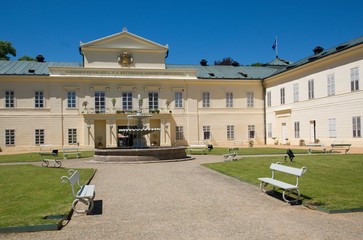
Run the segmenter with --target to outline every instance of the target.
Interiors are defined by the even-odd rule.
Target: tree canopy
[[[223,60],[218,60],[213,63],[216,65],[227,65],[240,66],[239,62],[238,62],[234,60],[230,57],[226,57],[226,58],[221,59]]]
[[[17,60],[20,61],[36,61],[36,59],[32,57],[25,55],[21,57]]]
[[[13,47],[11,42],[5,41],[0,41],[0,60],[6,60],[7,62],[11,58],[6,55],[11,55],[15,57],[16,55],[16,49]]]

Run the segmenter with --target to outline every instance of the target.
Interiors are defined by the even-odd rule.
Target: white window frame
[[[126,92],[122,92],[122,98],[121,96],[122,104],[122,110],[125,111],[129,111],[133,109],[133,96],[132,92],[128,92],[124,91]]]
[[[361,117],[359,116],[354,116],[352,119],[353,136],[353,138],[361,138]]]
[[[176,126],[176,138],[177,142],[179,140],[184,140],[184,131],[183,126]]]
[[[149,110],[158,110],[159,108],[159,93],[156,91],[152,91],[148,93],[148,100],[149,106]]]
[[[272,123],[268,123],[267,126],[267,134],[268,138],[272,138]]]
[[[6,90],[8,91],[5,91],[5,107],[8,108],[14,108],[15,106],[15,96],[14,91],[10,90]]]
[[[35,133],[34,137],[35,145],[41,145],[45,143],[45,130],[43,129],[35,129]]]
[[[210,106],[210,93],[208,92],[203,92],[202,95],[202,104],[203,108],[209,108]]]
[[[228,108],[232,108],[233,106],[233,92],[226,92],[226,107]]]
[[[355,91],[359,90],[359,68],[357,67],[353,68],[351,68],[351,91]]]
[[[280,104],[283,105],[285,104],[285,88],[280,88]]]
[[[295,83],[294,85],[293,83],[293,92],[294,102],[299,102],[299,83]]]
[[[210,126],[203,126],[203,140],[209,140],[211,139],[211,135]]]
[[[336,118],[330,118],[328,119],[329,127],[329,138],[335,138],[337,137],[336,130]]]
[[[68,129],[68,143],[69,145],[73,145],[77,144],[77,129],[73,128],[69,128],[71,129]]]
[[[310,79],[308,82],[308,99],[314,99],[314,79]]]
[[[248,125],[248,138],[251,139],[255,139],[256,137],[255,129],[255,125]]]
[[[67,94],[67,108],[76,108],[76,92],[74,91],[68,91]]]
[[[103,91],[96,91],[95,94],[95,99],[94,97],[95,103],[95,112],[98,113],[105,113],[106,105],[105,98],[105,92]]]
[[[15,144],[15,129],[5,129],[5,145],[8,146],[14,146]]]
[[[272,104],[271,99],[271,91],[269,91],[266,93],[267,97],[266,95],[267,101],[267,107],[271,107],[271,102]]]
[[[327,77],[327,92],[328,96],[336,95],[335,94],[335,76],[333,72],[332,74],[328,74]]]
[[[234,131],[234,125],[227,125],[227,139],[229,140],[233,140],[235,138]]]
[[[247,107],[249,108],[253,108],[254,106],[254,93],[252,92],[247,92]]]
[[[34,96],[34,107],[37,108],[44,108],[44,92],[42,91],[35,91]]]
[[[175,103],[174,107],[177,108],[183,108],[183,93],[182,91],[178,91],[174,93],[175,99],[174,103],[175,101]]]
[[[294,137],[296,138],[300,138],[300,122],[296,121],[298,122],[294,122]]]

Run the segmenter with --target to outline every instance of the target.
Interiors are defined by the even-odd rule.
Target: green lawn
[[[23,226],[29,226],[56,223],[60,220],[44,219],[45,216],[56,215],[64,215],[69,213],[74,197],[72,194],[70,185],[61,183],[60,177],[68,174],[68,169],[62,168],[46,168],[29,165],[8,165],[6,166],[0,166],[0,187],[1,191],[0,198],[0,227]],[[95,171],[92,169],[80,169],[82,185],[91,178]]]
[[[286,150],[289,148],[287,146],[286,149],[280,148],[271,148],[265,147],[267,148],[260,148],[254,147],[252,148],[239,148],[238,153],[238,155],[262,155],[269,154],[267,155],[274,154],[286,154]],[[209,152],[208,153],[208,154],[213,155],[223,155],[228,153],[228,148],[215,148]],[[296,154],[307,154],[307,150],[305,149],[292,149],[292,151]],[[316,153],[322,153],[322,151],[317,150],[313,152]]]
[[[258,177],[271,177],[270,164],[280,161],[285,165],[300,168],[303,166],[307,166],[307,172],[299,179],[299,188],[303,199],[303,203],[317,206],[329,210],[346,210],[350,209],[363,208],[363,193],[362,189],[363,177],[363,155],[357,154],[338,154],[334,155],[329,154],[325,155],[311,155],[297,156],[293,162],[284,162],[283,157],[244,157],[239,161],[205,164],[205,166],[227,175],[234,177],[243,181],[257,185],[259,184]],[[295,182],[295,180],[290,178],[288,179],[281,175],[282,180]]]
[[[16,154],[4,155],[0,155],[0,163],[5,163],[24,162],[32,162],[41,161],[41,156],[38,154],[40,153],[26,153],[22,154]],[[84,158],[91,157],[94,155],[94,151],[82,151],[81,154],[81,158]],[[63,159],[63,154],[60,152],[58,157],[56,158]],[[71,155],[71,157],[75,158],[74,155]]]

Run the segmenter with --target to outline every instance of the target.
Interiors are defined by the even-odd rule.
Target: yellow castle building
[[[56,148],[72,147],[76,145],[83,149],[130,146],[132,136],[122,135],[122,129],[133,127],[133,123],[127,116],[134,113],[138,106],[138,99],[142,99],[142,111],[152,115],[145,126],[161,129],[151,134],[146,138],[150,146],[174,146],[200,144],[209,144],[226,147],[247,145],[251,141],[256,144],[293,144],[320,142],[327,144],[338,142],[350,143],[354,146],[363,146],[361,135],[361,124],[363,96],[359,71],[363,68],[363,36],[333,48],[317,50],[313,55],[294,63],[287,62],[277,58],[271,62],[262,66],[241,66],[237,65],[225,66],[209,66],[204,59],[199,65],[174,65],[165,63],[170,48],[133,34],[124,29],[122,32],[80,45],[83,63],[45,62],[43,56],[38,56],[36,62],[10,61],[0,61],[0,151],[37,151],[41,145],[51,145]]]

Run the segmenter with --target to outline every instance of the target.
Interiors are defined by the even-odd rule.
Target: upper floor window
[[[285,88],[281,88],[280,91],[280,104],[285,104]]]
[[[267,107],[271,107],[271,93],[269,90],[267,93]]]
[[[297,83],[296,82],[293,86],[293,92],[294,102],[298,102],[299,100],[299,84]]]
[[[99,91],[95,92],[95,112],[98,113],[105,113],[105,92],[104,92]]]
[[[327,90],[328,96],[334,95],[335,93],[335,75],[333,74],[328,74],[327,77]]]
[[[353,133],[353,137],[356,138],[360,138],[361,136],[361,117],[359,116],[354,117],[352,119]]]
[[[14,108],[14,91],[5,91],[5,107],[8,108]]]
[[[13,129],[5,129],[5,144],[6,146],[10,146],[15,145],[15,130]]]
[[[351,71],[351,91],[354,91],[359,90],[359,69],[357,66],[356,68],[352,68]]]
[[[74,91],[68,91],[67,96],[67,107],[70,108],[76,108],[76,92]]]
[[[155,110],[159,109],[158,102],[159,97],[158,96],[158,92],[149,92],[149,109],[154,110]]]
[[[231,92],[227,92],[226,95],[226,107],[229,108],[233,107],[233,93]]]
[[[43,91],[35,91],[35,108],[43,108],[44,106],[44,95]]]
[[[210,107],[210,93],[208,92],[203,92],[202,95],[202,104],[204,108],[206,108]]]
[[[175,92],[175,108],[182,108],[183,106],[183,92]]]
[[[308,81],[308,99],[314,99],[314,80],[312,79]]]
[[[248,92],[247,95],[247,107],[254,107],[254,93],[252,92]]]
[[[35,129],[35,144],[38,145],[44,144],[44,140],[45,138],[44,133],[44,129]]]
[[[132,110],[133,106],[132,108],[132,92],[123,92],[122,95],[122,110]]]

